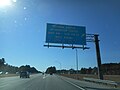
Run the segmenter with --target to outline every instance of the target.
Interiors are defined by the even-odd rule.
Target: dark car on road
[[[30,78],[30,76],[29,72],[25,71],[21,71],[20,74],[20,78]]]
[[[50,75],[53,75],[53,73],[50,73]]]

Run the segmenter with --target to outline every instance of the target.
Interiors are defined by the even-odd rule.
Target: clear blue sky
[[[46,68],[50,66],[56,66],[58,70],[59,68],[60,70],[60,62],[62,65],[62,69],[68,69],[72,68],[76,69],[75,64],[76,66],[75,57],[75,50],[70,49],[50,48],[42,47],[45,43],[46,31],[46,23],[49,23],[64,24],[82,26],[86,26],[86,32],[91,34],[95,34],[96,33],[100,35],[100,47],[101,53],[102,63],[116,63],[120,62],[120,0],[13,0],[14,2],[9,6],[0,7],[0,58],[4,57],[7,63],[14,66],[29,65],[36,67],[37,69],[42,71],[47,69]],[[91,48],[88,50],[78,50],[79,58],[79,69],[82,67],[92,67],[97,66],[96,56],[94,43],[87,43],[87,46]]]

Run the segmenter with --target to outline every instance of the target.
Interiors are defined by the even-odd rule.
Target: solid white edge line
[[[64,79],[64,81],[65,81],[70,84],[82,90],[86,90],[85,89],[71,82]]]

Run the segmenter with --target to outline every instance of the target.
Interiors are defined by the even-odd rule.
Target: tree
[[[37,68],[33,67],[30,67],[30,65],[27,65],[19,67],[19,71],[27,71],[31,73],[38,73],[39,71],[35,69]]]
[[[3,58],[1,59],[0,60],[0,66],[4,65],[5,61],[5,59]]]
[[[50,74],[51,73],[56,73],[56,67],[48,67],[46,71],[46,73]]]
[[[37,73],[40,72],[35,69],[37,68],[31,67],[30,72],[33,73]]]
[[[86,68],[81,68],[80,72],[82,73],[80,74],[86,74]]]

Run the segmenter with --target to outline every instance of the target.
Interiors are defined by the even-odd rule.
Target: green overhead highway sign
[[[46,43],[50,43],[65,44],[71,44],[82,45],[86,45],[86,28],[83,26],[76,26],[68,25],[54,24],[47,23],[46,39]]]

